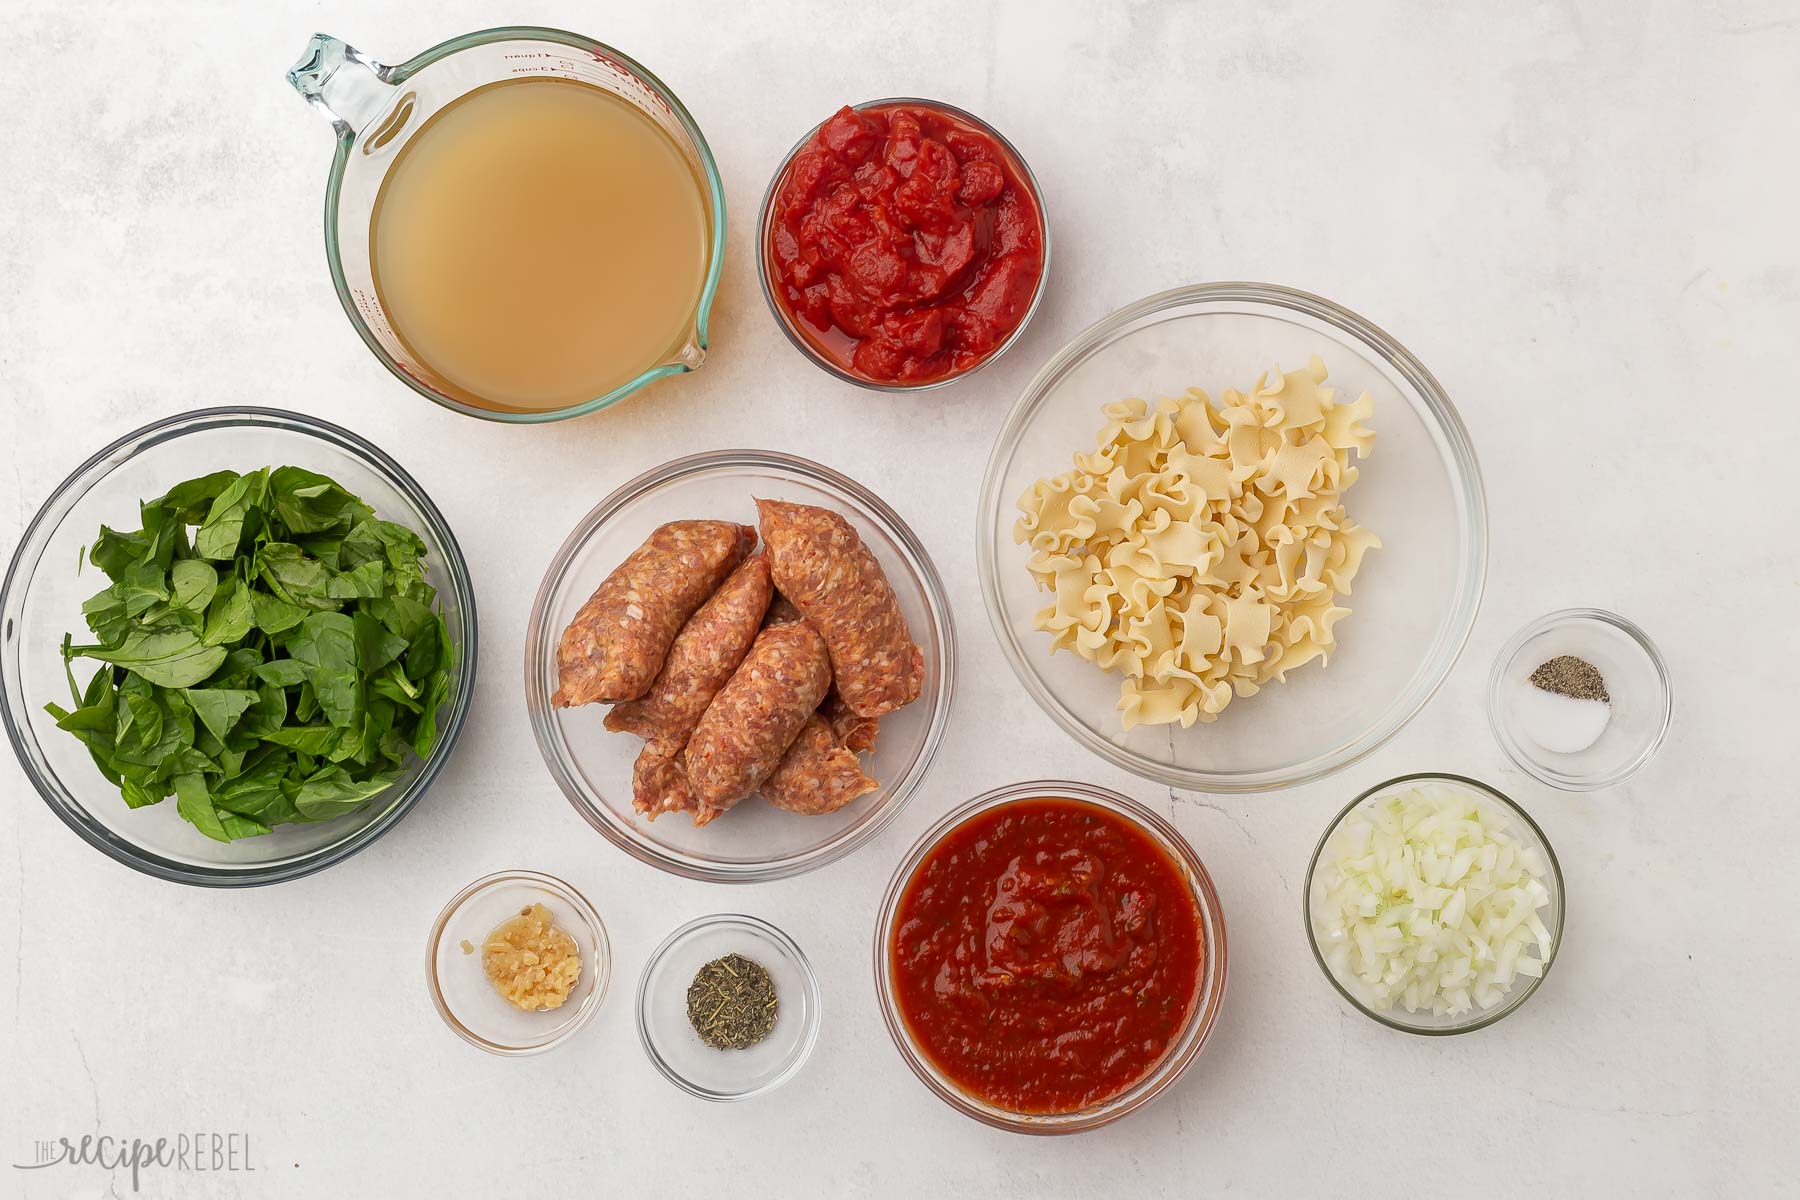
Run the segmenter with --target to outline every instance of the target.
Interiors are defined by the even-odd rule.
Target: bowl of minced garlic
[[[521,1010],[542,1012],[558,1009],[563,1005],[582,974],[581,956],[573,938],[555,924],[551,912],[541,902],[523,907],[520,912],[492,930],[481,947],[483,968],[490,983],[506,1002]],[[473,945],[465,939],[462,944],[465,954],[473,953]]]
[[[429,978],[434,1004],[455,1033],[478,1047],[499,1054],[534,1054],[559,1043],[586,1023],[603,998],[610,971],[610,954],[603,924],[585,898],[560,879],[534,872],[518,871],[491,875],[468,886],[441,913],[430,940]]]

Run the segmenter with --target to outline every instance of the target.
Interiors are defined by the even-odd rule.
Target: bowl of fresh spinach
[[[60,486],[26,530],[0,592],[0,713],[24,771],[51,809],[87,841],[129,866],[166,879],[205,886],[246,886],[296,878],[341,861],[391,828],[430,788],[456,744],[471,697],[476,663],[475,609],[465,561],[442,515],[404,469],[375,446],[343,428],[293,412],[242,408],[201,410],[147,426],[97,453]]]

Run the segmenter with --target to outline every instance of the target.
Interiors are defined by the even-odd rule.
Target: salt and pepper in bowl
[[[1673,703],[1665,663],[1646,633],[1625,618],[1597,609],[1571,609],[1548,614],[1521,629],[1501,651],[1489,681],[1488,714],[1495,735],[1510,758],[1534,777],[1562,790],[1584,791],[1613,786],[1629,778],[1653,756],[1668,729]]]

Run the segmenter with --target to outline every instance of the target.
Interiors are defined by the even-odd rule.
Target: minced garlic
[[[563,1004],[581,976],[582,966],[579,950],[572,936],[554,925],[551,912],[541,904],[533,904],[493,930],[485,939],[482,949],[483,964],[489,980],[504,999],[517,1008],[528,1011],[554,1010]]]

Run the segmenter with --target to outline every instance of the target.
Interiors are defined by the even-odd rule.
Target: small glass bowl
[[[1644,631],[1624,618],[1596,608],[1555,611],[1523,627],[1502,649],[1495,662],[1488,686],[1488,718],[1495,737],[1512,761],[1540,781],[1565,791],[1589,791],[1620,784],[1651,760],[1666,735],[1672,716],[1672,694],[1665,661]],[[1521,700],[1533,686],[1528,678],[1544,661],[1569,654],[1590,662],[1604,675],[1611,709],[1605,729],[1591,746],[1573,753],[1561,753],[1540,745],[1523,726]]]
[[[857,112],[898,106],[934,109],[985,132],[1002,148],[1037,206],[1042,254],[1040,274],[1030,303],[1016,327],[992,350],[970,368],[923,383],[880,382],[858,375],[828,358],[817,345],[816,336],[783,302],[771,281],[772,221],[776,197],[794,158],[825,123],[814,125],[790,150],[775,171],[763,198],[757,236],[759,281],[765,299],[778,327],[806,358],[828,374],[865,389],[893,393],[916,392],[941,387],[966,378],[999,358],[1017,341],[1031,321],[1045,294],[1051,259],[1051,237],[1042,191],[1026,160],[998,130],[974,114],[944,102],[913,97],[892,97],[852,105]]]
[[[1480,472],[1469,436],[1447,394],[1417,358],[1369,321],[1321,297],[1269,284],[1217,283],[1164,291],[1120,310],[1080,334],[1043,367],[1014,406],[996,440],[983,485],[977,560],[988,614],[1007,661],[1037,704],[1078,742],[1117,767],[1168,786],[1210,793],[1268,791],[1322,778],[1373,752],[1406,725],[1448,676],[1473,627],[1487,571],[1487,516]],[[1269,368],[1300,369],[1314,353],[1323,359],[1340,397],[1372,394],[1374,452],[1344,497],[1351,516],[1382,539],[1356,577],[1327,667],[1313,662],[1248,698],[1235,699],[1212,724],[1122,727],[1117,707],[1122,678],[1073,653],[1051,653],[1049,635],[1036,629],[1034,618],[1050,599],[1026,568],[1029,551],[1012,540],[1018,500],[1034,480],[1070,471],[1073,453],[1092,451],[1103,404],[1126,397],[1181,396],[1188,386],[1245,388]]]
[[[893,875],[882,903],[874,935],[874,965],[876,988],[885,1025],[907,1066],[937,1097],[961,1113],[996,1128],[1024,1134],[1053,1135],[1082,1132],[1115,1122],[1153,1101],[1176,1082],[1204,1047],[1221,1010],[1227,979],[1228,953],[1225,922],[1219,898],[1204,864],[1182,835],[1165,819],[1137,801],[1103,788],[1073,781],[1043,780],[1023,782],[991,790],[957,806],[921,835]],[[1205,955],[1196,998],[1185,1027],[1153,1070],[1131,1087],[1094,1106],[1062,1114],[1024,1114],[1001,1108],[968,1093],[943,1073],[917,1044],[894,996],[892,946],[900,902],[919,867],[944,838],[974,815],[1015,802],[1037,798],[1066,799],[1099,807],[1130,822],[1162,847],[1184,871],[1191,885],[1205,942]]]
[[[618,488],[581,520],[554,557],[539,589],[526,631],[525,691],[530,723],[550,773],[578,813],[612,843],[638,859],[677,875],[718,882],[754,882],[795,875],[835,860],[869,841],[895,818],[926,775],[944,732],[952,698],[956,655],[950,608],[939,575],[916,536],[890,507],[859,484],[813,461],[769,451],[724,450],[681,458],[652,469]],[[555,708],[556,650],[563,630],[600,582],[660,524],[673,519],[706,518],[757,523],[754,496],[830,507],[849,521],[882,566],[925,661],[923,693],[915,702],[883,717],[876,749],[864,758],[864,768],[881,786],[831,815],[805,816],[783,812],[753,796],[710,825],[697,829],[684,814],[670,814],[652,822],[633,811],[631,791],[632,767],[642,743],[636,738],[603,729],[604,705]]]
[[[1565,890],[1560,864],[1544,832],[1525,811],[1496,789],[1475,779],[1458,775],[1426,772],[1400,776],[1378,784],[1355,797],[1332,819],[1314,850],[1303,887],[1302,914],[1309,946],[1316,962],[1336,991],[1355,1009],[1382,1025],[1403,1032],[1428,1036],[1455,1035],[1485,1028],[1509,1015],[1529,999],[1548,976],[1561,947],[1565,918]],[[1409,1013],[1399,1004],[1377,1012],[1358,995],[1357,980],[1342,981],[1327,963],[1318,941],[1313,916],[1315,877],[1327,846],[1346,818],[1354,811],[1401,788],[1426,784],[1445,784],[1472,792],[1480,804],[1502,810],[1510,819],[1505,831],[1523,846],[1535,848],[1549,868],[1543,883],[1550,896],[1548,911],[1538,910],[1551,934],[1551,946],[1540,977],[1519,975],[1502,1001],[1489,1010],[1475,1009],[1459,1016],[1437,1016],[1427,1011]]]
[[[821,995],[812,967],[797,943],[772,924],[748,915],[720,914],[695,919],[672,932],[650,956],[640,980],[636,1008],[639,1037],[649,1059],[668,1080],[691,1095],[715,1102],[743,1101],[773,1091],[798,1073],[815,1047],[820,1027]],[[734,953],[752,959],[768,970],[778,992],[777,1025],[765,1040],[743,1050],[718,1050],[703,1043],[687,1016],[687,990],[698,970],[710,961]]]
[[[290,411],[248,407],[202,409],[158,421],[122,437],[92,456],[55,490],[25,529],[0,592],[0,712],[21,766],[52,811],[89,844],[128,867],[165,880],[197,886],[242,887],[292,880],[332,866],[372,843],[405,816],[432,785],[457,745],[471,703],[478,659],[474,592],[464,558],[443,516],[414,479],[390,456],[357,434],[322,420]],[[83,640],[82,602],[107,582],[103,574],[85,562],[85,550],[103,523],[119,529],[138,529],[140,501],[161,495],[176,482],[225,468],[244,470],[293,464],[327,475],[372,506],[379,516],[405,524],[419,534],[428,548],[424,563],[458,656],[447,703],[439,714],[439,738],[427,760],[413,759],[398,783],[360,810],[327,822],[278,826],[271,833],[226,844],[209,839],[180,817],[173,799],[133,811],[100,773],[80,740],[57,728],[43,704],[71,702],[59,643],[66,631]]]
[[[499,1056],[526,1056],[551,1050],[588,1024],[605,998],[611,975],[611,949],[603,922],[589,902],[567,882],[540,872],[519,870],[494,873],[473,882],[451,899],[432,926],[427,947],[427,979],[435,1008],[448,1026],[469,1044]],[[561,1008],[533,1013],[513,1007],[495,989],[486,977],[480,950],[487,936],[505,921],[540,902],[553,914],[553,924],[575,939],[584,968],[573,990]],[[465,953],[464,940],[474,948]]]

